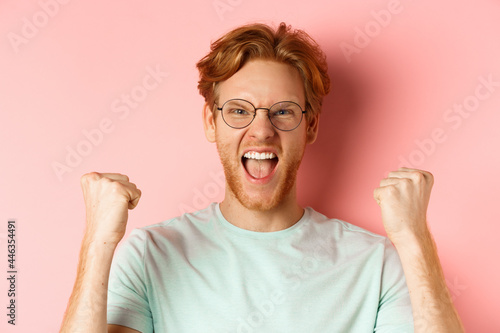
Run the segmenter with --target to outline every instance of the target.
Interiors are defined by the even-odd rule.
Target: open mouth
[[[263,179],[273,174],[275,170],[278,163],[278,158],[275,153],[269,152],[260,152],[250,151],[245,153],[242,157],[242,163],[248,174],[255,179]]]

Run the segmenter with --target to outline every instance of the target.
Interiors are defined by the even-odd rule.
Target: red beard
[[[301,162],[303,153],[288,158],[285,156],[280,156],[278,168],[281,169],[273,177],[280,177],[278,184],[272,191],[271,196],[251,196],[244,191],[242,172],[243,164],[241,160],[236,159],[231,155],[229,147],[216,139],[218,152],[223,166],[227,184],[231,192],[244,207],[250,210],[266,211],[277,207],[290,193],[294,187],[299,166]]]

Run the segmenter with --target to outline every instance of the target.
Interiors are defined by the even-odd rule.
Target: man
[[[442,332],[459,332],[463,330],[447,289],[434,244],[426,223],[426,214],[433,178],[429,172],[404,168],[391,172],[374,192],[389,239],[369,232],[342,221],[328,218],[310,208],[304,209],[296,201],[296,175],[306,146],[316,140],[322,97],[328,93],[329,85],[325,57],[315,42],[303,32],[292,30],[282,23],[276,31],[261,24],[245,26],[234,30],[212,44],[211,52],[197,64],[200,74],[199,90],[206,100],[203,115],[206,138],[216,144],[226,176],[225,198],[220,204],[158,224],[134,230],[113,259],[114,250],[124,235],[129,210],[137,206],[141,193],[125,175],[91,173],[81,177],[87,215],[87,227],[82,246],[77,279],[62,326],[61,332],[373,332],[414,332]]]

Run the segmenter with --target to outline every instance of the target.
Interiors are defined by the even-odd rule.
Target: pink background
[[[1,332],[57,332],[73,286],[85,218],[79,176],[90,171],[126,173],[144,192],[139,207],[131,213],[128,230],[165,220],[188,210],[196,210],[223,197],[221,169],[215,147],[204,139],[201,120],[202,98],[198,95],[195,63],[208,51],[210,42],[237,25],[257,21],[277,24],[282,20],[313,35],[327,53],[333,91],[325,100],[318,141],[308,149],[299,177],[300,201],[332,217],[336,217],[383,234],[379,208],[371,196],[380,179],[406,159],[406,165],[431,171],[436,176],[428,216],[454,301],[468,332],[500,332],[499,203],[500,84],[488,88],[481,85],[480,77],[500,83],[500,2],[491,0],[465,1],[400,0],[355,1],[279,1],[257,0],[141,1],[29,1],[5,0],[0,2],[0,255],[1,276],[0,283]],[[9,217],[17,220],[17,258],[18,272],[17,326],[7,325],[6,228]],[[132,94],[137,102],[132,109],[121,101],[122,94]],[[163,73],[156,82],[147,77],[152,69]],[[58,175],[53,168],[56,163],[67,168]],[[462,114],[455,112],[452,107],[465,103]],[[66,162],[71,149],[80,155]],[[357,51],[347,57],[342,48]],[[91,133],[93,144],[84,133]]]

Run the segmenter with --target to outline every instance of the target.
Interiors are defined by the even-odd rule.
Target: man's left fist
[[[430,172],[415,169],[401,168],[396,171],[390,172],[387,178],[381,180],[380,186],[374,190],[374,197],[381,209],[383,223],[388,236],[394,244],[397,241],[404,241],[404,237],[421,235],[428,231],[427,227],[426,214],[433,182],[433,176]]]

